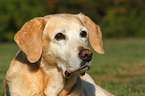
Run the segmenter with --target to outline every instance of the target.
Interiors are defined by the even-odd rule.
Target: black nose
[[[80,59],[81,59],[86,62],[87,62],[91,61],[93,53],[88,49],[83,49],[79,54]]]

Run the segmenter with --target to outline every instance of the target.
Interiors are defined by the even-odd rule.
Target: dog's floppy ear
[[[89,33],[89,40],[91,45],[94,50],[100,54],[104,54],[103,45],[102,36],[101,32],[100,27],[96,24],[88,17],[81,13],[77,15],[79,16],[79,17],[83,23],[88,29]]]
[[[41,39],[42,32],[44,28],[45,24],[43,20],[44,19],[40,17],[36,17],[38,18],[35,18],[25,23],[21,29],[17,32],[14,38],[14,39],[20,48],[26,55],[28,59],[31,63],[35,63],[36,62],[40,59],[42,51],[42,37]]]

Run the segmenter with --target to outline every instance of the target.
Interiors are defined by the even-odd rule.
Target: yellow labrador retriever
[[[20,48],[20,50],[12,61],[5,78],[5,96],[114,96],[108,92],[95,84],[91,77],[85,73],[90,67],[93,53],[91,51],[88,47],[88,38],[91,45],[95,51],[101,54],[104,54],[101,32],[99,26],[94,23],[90,18],[80,13],[80,14],[76,15],[68,14],[62,14],[50,15],[43,17],[38,17],[31,20],[24,24],[24,25],[16,34],[14,39]]]

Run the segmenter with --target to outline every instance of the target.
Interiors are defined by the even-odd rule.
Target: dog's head
[[[71,73],[72,74],[78,73],[82,73],[89,69],[91,65],[92,56],[93,54],[89,48],[88,47],[88,40],[89,40],[92,47],[95,51],[101,54],[105,53],[104,52],[101,32],[99,26],[94,23],[90,18],[80,13],[81,14],[75,15],[67,14],[47,15],[49,16],[35,18],[27,22],[15,36],[15,38],[14,38],[18,45],[25,54],[30,62],[33,63],[37,62],[40,58],[44,58],[48,63],[47,63],[48,65],[50,61],[55,66],[60,68],[64,74],[64,76],[69,77]]]

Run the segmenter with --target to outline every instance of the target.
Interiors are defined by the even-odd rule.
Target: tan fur
[[[21,29],[21,30],[17,32],[14,39],[20,48],[20,51],[16,55],[16,56],[12,61],[6,75],[4,84],[5,88],[5,96],[114,96],[108,92],[95,84],[91,77],[87,74],[83,76],[79,76],[79,74],[84,73],[87,69],[80,70],[72,75],[67,79],[64,75],[65,70],[73,71],[77,71],[79,68],[82,61],[80,59],[78,55],[79,52],[84,49],[89,49],[87,45],[88,45],[88,36],[85,38],[81,38],[79,32],[84,29],[89,35],[89,40],[92,46],[97,53],[103,54],[104,52],[103,47],[103,43],[101,39],[101,32],[99,26],[97,25],[88,17],[82,14],[75,15],[69,14],[57,14],[55,15],[50,15],[43,17],[38,17],[31,20],[26,23]],[[55,39],[55,35],[60,32],[66,35],[66,39],[62,41],[58,41]],[[91,62],[88,62],[89,66]]]
[[[79,16],[89,30],[90,34],[89,35],[89,39],[90,43],[95,51],[101,54],[104,54],[103,46],[102,37],[101,31],[99,26],[94,23],[90,18],[80,13],[78,16]]]
[[[36,18],[32,20],[31,20],[24,25],[21,29],[15,36],[14,40],[16,41],[19,46],[27,56],[29,61],[33,63],[34,63],[39,60],[40,57],[42,52],[42,39],[41,35],[44,27],[45,26],[45,22],[40,18]],[[34,47],[35,49],[35,50],[33,49]]]

